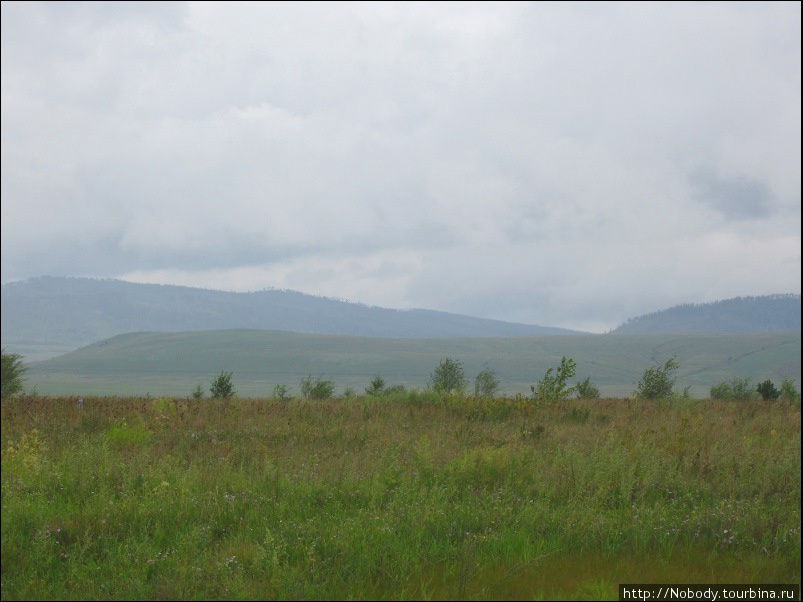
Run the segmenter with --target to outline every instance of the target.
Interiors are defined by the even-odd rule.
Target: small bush
[[[493,370],[485,369],[479,372],[475,378],[474,394],[478,397],[493,397],[499,386],[500,382]]]
[[[575,387],[579,399],[600,399],[600,393],[599,389],[590,383],[590,377],[587,377],[586,379],[580,382]]]
[[[367,395],[379,395],[383,393],[385,387],[385,383],[384,379],[380,376],[375,376],[372,380],[370,385],[364,389]]]
[[[664,362],[663,366],[658,366],[651,368],[645,370],[635,392],[636,397],[642,399],[663,399],[671,397],[675,380],[674,375],[679,367],[677,360],[673,357]]]
[[[403,395],[406,393],[406,389],[403,385],[399,384],[388,387],[384,390],[385,395]]]
[[[313,387],[311,397],[313,399],[328,399],[334,396],[335,385],[333,381],[318,379]]]
[[[782,394],[777,389],[774,384],[769,378],[767,380],[757,385],[757,391],[761,396],[763,400],[776,400]]]
[[[733,398],[739,401],[748,401],[754,398],[754,392],[747,378],[735,378],[731,383]]]
[[[193,390],[192,395],[193,399],[198,400],[202,399],[204,395],[204,391],[201,385],[200,384]]]
[[[755,392],[751,387],[747,378],[735,378],[728,382],[723,382],[710,388],[710,395],[711,399],[725,400],[748,401],[754,397]]]
[[[801,397],[800,393],[796,390],[794,382],[792,380],[784,379],[781,384],[781,398],[788,401],[794,401],[801,402]]]
[[[315,400],[329,399],[333,397],[335,386],[333,381],[317,378],[313,381],[312,376],[307,376],[301,380],[300,385],[301,393],[303,399],[308,400],[312,399]]]
[[[728,382],[723,382],[710,387],[710,398],[717,400],[729,400],[733,398],[733,394],[731,386]]]
[[[278,384],[274,387],[272,397],[281,402],[288,401],[290,397],[289,394],[288,387],[283,384]]]
[[[235,393],[232,382],[232,372],[222,371],[212,382],[210,389],[210,392],[213,398],[218,399],[222,398],[227,399],[233,396]]]
[[[574,386],[567,386],[566,381],[575,375],[576,368],[576,364],[573,358],[567,358],[563,356],[559,367],[555,368],[549,368],[542,379],[535,386],[531,386],[531,390],[535,398],[544,401],[559,401],[568,399],[571,394],[574,390]]]

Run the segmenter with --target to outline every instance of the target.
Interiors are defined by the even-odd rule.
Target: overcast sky
[[[508,320],[603,331],[634,315],[680,303],[801,290],[801,3],[609,4],[262,4],[2,3],[2,282],[42,275],[96,276],[244,291],[285,288],[390,307],[422,307]]]

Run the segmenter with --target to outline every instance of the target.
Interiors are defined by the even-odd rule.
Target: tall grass
[[[781,403],[585,401],[536,406],[524,399],[437,398],[421,394],[393,400],[369,397],[340,401],[205,400],[118,398],[88,398],[80,409],[74,398],[21,398],[2,402],[2,598],[463,598],[616,597],[618,582],[636,581],[800,582],[800,406]]]

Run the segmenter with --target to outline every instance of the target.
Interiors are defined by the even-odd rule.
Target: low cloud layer
[[[2,10],[2,282],[44,274],[102,276],[240,290],[288,288],[393,307],[426,307],[540,324],[606,330],[632,315],[678,303],[775,292],[800,292],[800,4],[611,5],[477,4],[61,4],[3,3]]]

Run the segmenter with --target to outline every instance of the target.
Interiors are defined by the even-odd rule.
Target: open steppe
[[[763,402],[593,400],[543,404],[522,397],[491,399],[411,393],[394,397],[364,397],[348,400],[282,402],[268,399],[196,400],[161,398],[13,398],[2,402],[2,599],[343,598],[615,598],[621,582],[800,582],[801,439],[799,403]]]

